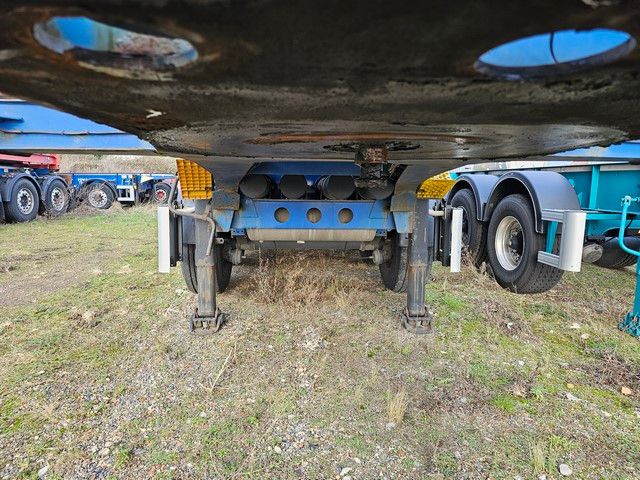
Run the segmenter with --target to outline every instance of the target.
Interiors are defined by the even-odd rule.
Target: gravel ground
[[[251,258],[248,264],[235,268],[230,289],[219,297],[221,308],[230,315],[228,323],[214,336],[189,335],[185,320],[194,302],[176,270],[166,277],[155,273],[154,217],[151,209],[136,208],[111,214],[73,215],[54,221],[0,227],[0,286],[8,297],[25,299],[0,306],[0,478],[84,478],[345,479],[467,478],[471,479],[560,478],[570,470],[574,478],[639,478],[640,438],[640,343],[615,329],[617,321],[629,307],[633,293],[633,272],[587,268],[579,275],[566,275],[558,288],[544,295],[518,296],[501,290],[491,279],[468,267],[457,276],[437,267],[426,294],[436,315],[436,334],[416,337],[400,329],[397,318],[405,299],[382,288],[377,270],[357,257],[340,253],[277,254]],[[45,290],[29,276],[39,273],[56,280],[55,287]]]

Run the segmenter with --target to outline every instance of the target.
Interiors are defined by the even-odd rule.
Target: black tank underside
[[[0,92],[39,102],[130,132],[149,140],[160,152],[192,158],[208,156],[207,163],[215,163],[217,158],[250,163],[263,159],[353,160],[355,149],[369,145],[387,147],[390,162],[409,164],[429,162],[441,170],[484,160],[539,155],[590,145],[603,145],[640,136],[640,49],[610,65],[566,76],[528,81],[509,81],[485,77],[474,70],[473,64],[484,51],[519,37],[560,30],[605,27],[625,31],[640,40],[640,5],[637,1],[559,0],[516,1],[510,0],[383,1],[375,0],[258,0],[254,1],[190,0],[120,0],[40,1],[0,0]],[[153,73],[135,79],[110,69],[109,57],[73,53],[57,54],[41,46],[33,37],[33,25],[54,16],[83,16],[136,31],[156,32],[189,40],[199,52],[197,61],[154,78]]]

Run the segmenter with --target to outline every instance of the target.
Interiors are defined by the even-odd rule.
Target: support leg
[[[635,293],[634,302],[632,311],[627,314],[619,324],[618,327],[621,331],[625,331],[635,337],[640,337],[640,260],[636,264],[635,273],[636,277]]]
[[[209,222],[202,220],[195,220],[195,238],[196,242],[195,257],[198,291],[196,310],[190,321],[190,330],[194,331],[202,329],[202,331],[215,332],[220,328],[223,317],[217,306],[216,299],[216,292],[217,288],[216,281],[215,258],[212,247],[212,228]],[[195,213],[200,214],[205,213],[209,200],[195,200]]]
[[[414,210],[413,231],[409,236],[407,278],[407,305],[402,315],[402,326],[415,334],[432,333],[432,317],[425,302],[425,289],[433,258],[433,219],[428,215],[429,201],[418,199]]]

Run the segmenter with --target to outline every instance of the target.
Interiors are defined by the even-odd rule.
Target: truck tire
[[[638,257],[621,251],[621,252],[614,257],[609,255],[607,258],[601,258],[593,264],[603,268],[612,269],[619,269],[634,265],[637,261]]]
[[[197,294],[197,273],[195,261],[195,244],[183,244],[182,246],[181,271],[187,287],[192,293]]]
[[[155,203],[161,204],[165,204],[167,203],[171,188],[169,184],[162,182],[158,182],[160,183],[155,184],[153,188],[153,196],[152,198]]]
[[[110,187],[103,183],[97,183],[90,186],[87,195],[87,201],[93,208],[105,210],[110,208],[114,201],[115,197]]]
[[[5,205],[5,211],[6,219],[10,222],[27,222],[36,218],[38,214],[40,200],[37,188],[28,178],[19,178],[13,185],[8,202]]]
[[[54,217],[60,216],[67,212],[70,201],[70,195],[66,184],[61,178],[56,178],[45,184],[42,201],[44,208],[44,213],[49,216]]]
[[[379,267],[383,283],[386,288],[395,292],[406,292],[406,287],[408,256],[408,247],[400,245],[400,235],[395,231],[389,234],[384,246],[384,251],[386,259]]]
[[[538,262],[537,257],[538,251],[546,249],[546,236],[536,232],[534,215],[530,200],[522,194],[514,194],[505,197],[497,205],[490,219],[487,235],[487,245],[489,264],[497,281],[502,287],[517,293],[540,293],[548,290],[555,286],[562,276],[563,271]]]
[[[471,189],[460,189],[453,197],[449,204],[454,207],[459,207],[463,209],[463,216],[462,239],[463,246],[466,247],[469,257],[475,267],[480,267],[483,262],[487,260],[486,239],[486,230],[483,222],[477,221],[477,208],[475,198]]]
[[[182,249],[181,270],[188,290],[194,293],[198,293],[197,273],[195,257],[195,244],[183,244]],[[216,265],[216,272],[217,292],[222,294],[227,288],[230,281],[233,264],[224,258],[223,253],[223,245],[214,245],[214,254]]]
[[[627,253],[627,257],[620,262],[616,268],[624,268],[626,267],[635,265],[637,263],[638,257],[634,255],[628,254]]]

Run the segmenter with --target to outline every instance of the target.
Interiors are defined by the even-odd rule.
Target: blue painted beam
[[[13,152],[34,153],[39,152],[52,153],[109,153],[154,154],[156,149],[148,142],[140,139],[134,135],[123,132],[111,127],[42,106],[19,100],[0,99],[0,152],[8,153]]]

